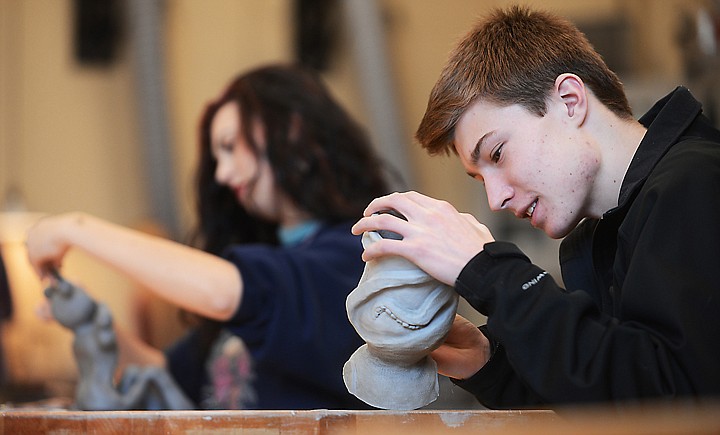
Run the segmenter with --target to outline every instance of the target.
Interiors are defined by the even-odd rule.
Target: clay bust
[[[171,376],[161,367],[144,367],[130,366],[125,372],[119,385],[115,385],[113,378],[117,365],[117,348],[116,337],[112,324],[112,316],[105,305],[96,303],[80,288],[71,284],[55,274],[56,283],[45,290],[45,295],[50,300],[52,314],[56,320],[74,333],[73,349],[79,373],[74,407],[83,410],[124,410],[193,409],[194,405],[177,386]]]
[[[348,296],[346,304],[349,319],[366,344],[360,347],[345,364],[343,374],[347,390],[366,403],[379,408],[403,410],[417,409],[430,403],[438,397],[439,386],[436,364],[428,354],[441,344],[452,324],[457,308],[458,296],[454,289],[439,282],[410,262],[400,257],[385,257],[367,263],[358,285]],[[391,233],[366,232],[361,240],[366,247],[383,237],[392,238],[398,235]]]

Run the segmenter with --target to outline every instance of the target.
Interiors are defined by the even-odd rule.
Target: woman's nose
[[[215,179],[218,184],[225,184],[228,182],[231,171],[230,165],[222,159],[218,159],[217,162],[215,172]]]

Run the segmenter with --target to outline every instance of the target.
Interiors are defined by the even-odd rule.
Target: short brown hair
[[[519,104],[538,116],[546,114],[546,100],[558,76],[564,73],[573,73],[580,77],[600,101],[621,118],[632,119],[632,113],[620,81],[615,73],[611,71],[580,30],[568,20],[545,12],[531,11],[524,7],[514,6],[506,10],[496,9],[464,36],[452,53],[430,95],[426,111],[416,133],[416,138],[431,155],[456,151],[453,145],[456,124],[467,108],[480,98],[501,105]]]

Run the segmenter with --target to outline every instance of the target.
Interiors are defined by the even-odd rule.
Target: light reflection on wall
[[[46,384],[50,381],[72,381],[76,376],[76,369],[72,353],[72,334],[53,322],[44,321],[35,312],[44,301],[43,284],[33,270],[28,261],[24,242],[27,229],[42,216],[38,213],[16,212],[0,213],[0,245],[7,272],[14,307],[12,318],[3,330],[3,343],[9,379],[12,384]]]

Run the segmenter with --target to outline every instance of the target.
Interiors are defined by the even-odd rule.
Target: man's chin
[[[548,236],[553,239],[561,239],[567,236],[579,223],[578,222],[571,225],[567,226],[560,227],[560,228],[547,225],[540,229]]]

